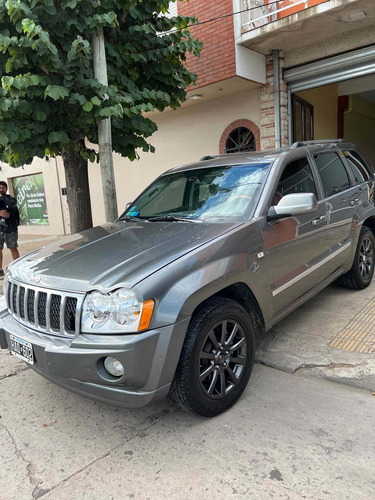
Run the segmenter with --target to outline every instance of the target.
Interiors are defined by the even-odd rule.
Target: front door
[[[277,314],[324,279],[326,275],[326,260],[329,260],[330,248],[330,243],[328,239],[326,205],[320,191],[317,187],[317,173],[313,171],[307,157],[303,156],[286,165],[281,174],[275,191],[269,205],[277,205],[281,197],[293,193],[314,193],[318,200],[317,211],[313,213],[279,219],[267,223],[264,229],[264,251],[267,262],[269,288],[274,314]]]

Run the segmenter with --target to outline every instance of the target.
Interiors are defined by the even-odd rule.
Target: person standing
[[[0,224],[0,277],[4,276],[3,265],[3,252],[4,242],[6,243],[7,247],[11,252],[12,258],[14,260],[19,258],[18,245],[19,212],[17,206],[17,200],[7,193],[8,186],[5,181],[0,181],[0,217],[5,219],[6,224]]]

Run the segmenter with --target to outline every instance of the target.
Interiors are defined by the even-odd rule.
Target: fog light
[[[120,361],[112,357],[106,357],[104,361],[104,366],[108,373],[113,376],[117,377],[121,377],[124,373],[124,368]]]

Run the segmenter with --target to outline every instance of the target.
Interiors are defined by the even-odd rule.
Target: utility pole
[[[107,222],[115,220],[118,216],[117,202],[114,173],[112,149],[111,128],[111,120],[108,118],[102,120],[98,120],[98,134],[99,150],[102,184],[104,202],[105,216]],[[102,84],[108,86],[108,81],[106,60],[103,28],[99,27],[94,31],[93,38],[93,54],[94,74],[96,79]]]

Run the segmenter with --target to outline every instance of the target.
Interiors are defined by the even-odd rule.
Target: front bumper
[[[175,372],[189,320],[139,334],[123,335],[101,335],[81,334],[74,338],[57,337],[36,331],[19,323],[9,315],[8,311],[3,311],[0,315],[0,348],[10,349],[10,334],[32,343],[34,354],[34,364],[30,367],[44,377],[65,388],[99,401],[129,408],[141,407],[153,401],[164,398],[167,394]],[[104,359],[107,355],[116,358],[123,364],[126,373],[120,378],[116,378],[107,373],[104,367]]]

